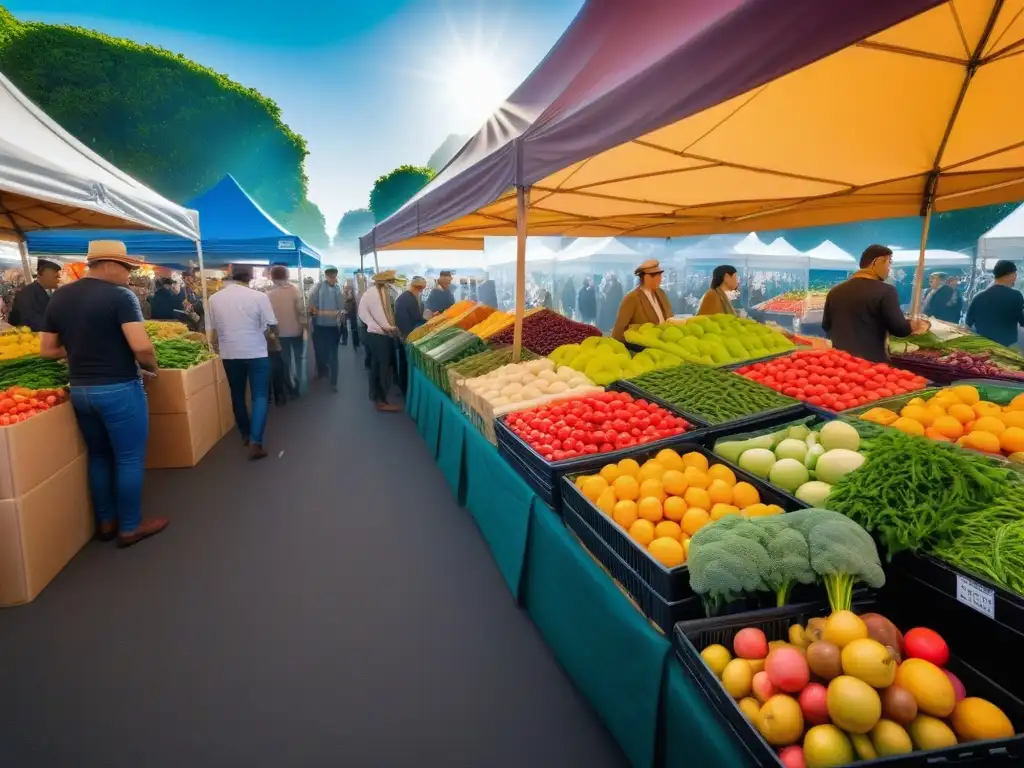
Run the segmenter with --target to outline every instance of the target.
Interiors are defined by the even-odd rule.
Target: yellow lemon
[[[907,405],[900,412],[901,419],[909,419],[917,422],[925,427],[931,426],[934,419],[934,411],[929,410],[927,406],[917,406]]]
[[[1002,420],[994,416],[982,416],[975,421],[973,425],[972,431],[982,431],[991,433],[999,437],[1005,431],[1006,427]]]
[[[948,390],[962,403],[969,406],[973,406],[980,401],[980,394],[976,387],[968,385],[960,385],[952,387]]]

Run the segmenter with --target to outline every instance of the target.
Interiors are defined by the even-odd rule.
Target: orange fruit
[[[972,408],[961,403],[955,403],[949,407],[947,411],[948,415],[956,419],[962,424],[966,424],[974,420],[977,417]]]
[[[607,487],[600,495],[594,505],[605,514],[611,516],[617,501],[615,493],[611,487]]]
[[[685,492],[688,486],[685,476],[683,472],[675,469],[670,469],[665,472],[661,479],[665,493],[674,496],[682,496]]]
[[[1007,428],[1000,437],[1000,442],[1003,453],[1011,454],[1024,451],[1024,428],[1013,426]]]
[[[641,481],[649,479],[660,479],[663,475],[665,471],[665,467],[659,463],[653,460],[649,460],[640,467],[639,474],[639,478]]]
[[[730,468],[722,464],[717,464],[710,467],[706,474],[712,481],[721,480],[731,487],[736,485],[737,481],[736,476]]]
[[[964,432],[964,428],[960,421],[953,416],[949,415],[945,415],[937,418],[933,421],[931,428],[943,436],[952,440],[960,437]]]
[[[1011,402],[1007,407],[1008,410],[1013,411],[1024,411],[1024,393],[1021,393],[1013,398]]]
[[[952,442],[952,439],[933,427],[929,427],[925,429],[925,436],[933,440],[944,442]]]
[[[596,475],[587,478],[580,487],[582,494],[590,501],[596,503],[602,492],[608,488],[608,483],[602,476]]]
[[[689,487],[683,497],[688,507],[697,507],[706,510],[710,510],[712,505],[710,498],[707,491],[697,487]]]
[[[623,474],[614,480],[612,485],[618,499],[634,501],[639,498],[640,492],[640,487],[635,477],[628,474]]]
[[[676,522],[668,520],[663,520],[655,525],[655,537],[669,537],[678,540],[682,532],[680,525]]]
[[[704,472],[689,466],[684,473],[684,477],[689,486],[703,489],[707,489],[711,483],[711,479]]]
[[[906,403],[906,406],[928,406],[929,402],[920,397],[915,397]]]
[[[1024,411],[1013,411],[1007,410],[1000,414],[999,419],[1008,427],[1015,427],[1024,428]]]
[[[756,503],[741,509],[742,514],[749,517],[755,517],[764,516],[770,514],[769,506],[762,503]]]
[[[671,496],[663,501],[663,512],[666,519],[678,522],[681,520],[687,509],[687,505],[683,498],[676,496]]]
[[[636,541],[646,548],[654,538],[654,524],[648,520],[642,519],[637,519],[630,527],[628,531],[629,535]]]
[[[947,390],[956,396],[957,400],[969,406],[973,406],[981,401],[980,395],[978,391],[974,386],[966,385],[953,386]]]
[[[638,517],[637,505],[634,501],[628,500],[620,500],[615,505],[613,509],[612,516],[613,520],[625,529],[628,530]]]
[[[733,500],[733,488],[723,480],[715,479],[707,489],[708,496],[713,504],[719,503],[732,504]]]
[[[731,504],[717,503],[712,506],[710,513],[710,518],[712,522],[718,521],[724,517],[730,515],[739,514],[740,512],[739,508]]]
[[[671,568],[681,565],[685,562],[686,554],[682,544],[674,537],[657,537],[648,546],[648,551],[652,557],[664,566]]]
[[[928,405],[926,409],[931,416],[934,424],[934,420],[941,417],[945,417],[947,415],[946,411],[942,406],[938,405]]]
[[[599,474],[609,485],[613,483],[616,478],[622,474],[622,470],[615,464],[609,464],[602,467]]]
[[[760,502],[759,492],[754,486],[746,482],[740,481],[733,488],[732,503],[741,509]]]
[[[963,439],[963,445],[974,450],[990,453],[1001,453],[1001,447],[1000,437],[990,432],[977,430],[967,434]]]
[[[645,479],[640,485],[640,498],[654,497],[660,501],[667,497],[664,492],[662,481],[656,479]]]
[[[680,455],[675,450],[666,448],[659,451],[654,459],[668,470],[676,470],[681,471],[686,467]]]
[[[663,517],[663,507],[660,499],[655,497],[643,497],[638,504],[638,516],[643,519],[655,523],[661,521]]]
[[[577,488],[582,488],[583,483],[591,476],[587,475],[578,475],[575,480],[574,483]]]
[[[706,473],[709,467],[708,459],[702,454],[696,451],[692,451],[682,455],[682,460],[685,466],[697,469],[702,473]]]
[[[621,471],[622,474],[627,474],[635,477],[639,472],[640,466],[634,459],[628,458],[619,461],[617,465]]]
[[[768,505],[768,514],[772,515],[776,515],[783,514],[785,510],[780,506],[775,504]]]
[[[978,417],[991,416],[997,417],[1002,411],[1001,407],[994,403],[986,401],[981,401],[974,404],[972,407],[975,413]]]
[[[911,435],[923,435],[925,429],[922,423],[913,419],[902,416],[896,420],[890,426]]]
[[[681,531],[691,536],[710,522],[710,517],[707,511],[699,508],[689,508],[683,516],[681,523]]]
[[[907,405],[900,412],[901,419],[909,419],[917,422],[925,427],[929,427],[934,419],[934,411],[929,410],[926,406]]]
[[[1006,427],[1002,420],[994,416],[982,416],[975,421],[971,431],[978,431],[989,432],[997,436],[1001,435],[1005,431]]]

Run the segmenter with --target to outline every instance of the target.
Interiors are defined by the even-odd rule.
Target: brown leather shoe
[[[109,542],[116,538],[117,532],[117,523],[113,521],[97,524],[95,535],[95,539],[102,542]]]
[[[396,412],[400,410],[399,406],[387,403],[376,403],[376,409],[381,412]]]
[[[118,534],[117,541],[119,548],[125,548],[133,545],[145,539],[156,535],[163,531],[167,526],[169,522],[167,519],[159,518],[152,518],[150,519],[144,519],[139,526],[133,533],[127,534]]]
[[[250,446],[250,460],[258,460],[264,458],[268,455],[266,450],[260,444],[252,443]]]

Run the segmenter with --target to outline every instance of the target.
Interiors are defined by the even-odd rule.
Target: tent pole
[[[202,296],[204,315],[204,329],[207,339],[208,344],[212,347],[212,331],[209,320],[210,316],[210,312],[207,283],[204,272],[204,260],[201,240],[195,240],[200,274],[201,297]]]
[[[31,270],[29,260],[29,256],[27,244],[23,237],[19,237],[18,245],[21,258],[25,281],[26,285],[30,284],[32,280]]]
[[[528,188],[523,186],[517,186],[517,243],[515,313],[512,361],[518,362],[521,358],[522,344],[522,328],[525,310],[526,245],[527,231]]]
[[[377,252],[375,248],[373,252],[374,260],[374,266],[375,274],[379,273],[379,266]]]
[[[922,233],[919,256],[915,277],[913,290],[911,316],[912,319],[917,319],[920,313],[925,261],[925,257],[933,207],[930,201],[925,210],[922,229]]]

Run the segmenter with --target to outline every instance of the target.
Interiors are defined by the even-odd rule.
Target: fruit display
[[[157,338],[153,343],[158,367],[164,369],[186,369],[194,367],[213,358],[205,342],[182,338]]]
[[[827,422],[815,430],[801,423],[772,433],[745,439],[722,438],[714,444],[714,453],[750,473],[771,483],[813,507],[824,506],[834,484],[863,465],[865,458],[861,452],[861,435],[851,424],[838,420]]]
[[[143,323],[150,340],[179,338],[189,333],[188,327],[183,323],[172,321],[160,321],[148,320]]]
[[[685,365],[674,368],[652,371],[632,379],[630,385],[643,393],[661,400],[683,413],[715,425],[722,424],[763,413],[797,405],[797,401],[732,372],[698,365]]]
[[[0,333],[0,361],[12,360],[31,355],[38,355],[40,351],[40,335],[25,327],[15,327]]]
[[[884,407],[873,408],[860,415],[861,419],[891,427],[912,435],[924,436],[942,442],[954,442],[959,445],[979,452],[1004,456],[1024,464],[1024,390],[1014,396],[1004,405],[983,399],[977,386],[963,384],[949,387],[910,400],[898,411]]]
[[[508,363],[486,374],[466,381],[465,386],[469,393],[482,401],[494,417],[560,399],[567,399],[575,396],[604,393],[586,375],[565,366],[557,367],[550,359],[540,358],[526,362]]]
[[[443,328],[451,326],[453,320],[461,316],[476,306],[476,302],[468,300],[461,300],[456,302],[445,311],[430,318],[426,323],[410,332],[407,337],[407,341],[415,342]]]
[[[712,463],[699,451],[680,452],[666,447],[642,464],[631,458],[604,465],[596,475],[581,474],[573,480],[583,496],[621,528],[653,559],[668,569],[685,563],[691,537],[703,528],[728,516],[753,517],[777,515],[784,511],[781,507],[762,503],[758,489],[749,483],[739,481],[731,469],[724,464]]]
[[[601,332],[594,326],[570,320],[550,310],[542,309],[524,319],[522,326],[522,345],[538,355],[547,356],[560,346],[580,343],[589,337],[600,336]],[[489,342],[496,344],[512,344],[514,340],[514,327],[509,327],[491,336]]]
[[[627,342],[643,347],[657,349],[674,355],[687,362],[710,366],[721,366],[792,350],[794,346],[781,332],[749,319],[727,314],[691,317],[684,323],[668,322],[657,325],[648,323],[627,330],[624,335]]]
[[[765,633],[780,631],[771,626],[747,626],[729,634],[732,639],[708,645],[699,651],[704,665],[785,768],[822,768],[938,750],[979,741],[1013,738],[1017,729],[1005,711],[988,699],[973,694],[948,666],[951,651],[940,634],[927,627],[911,627],[904,633],[882,613],[856,613],[848,608],[790,625],[784,638]],[[936,764],[952,761],[952,756],[934,757]]]
[[[872,363],[853,356],[843,351],[830,349],[798,351],[778,358],[737,369],[739,374],[791,397],[834,412],[842,411],[882,399],[924,388],[927,383],[925,379],[908,371],[900,370],[883,363]]]
[[[507,313],[499,310],[495,310],[483,320],[475,325],[469,328],[469,331],[483,339],[488,340],[492,336],[509,327],[515,322],[515,313]],[[529,317],[540,310],[540,308],[532,308],[525,311],[524,317]]]
[[[62,387],[46,389],[31,389],[24,387],[9,387],[0,391],[0,427],[10,426],[22,422],[67,400],[68,396],[67,390]]]
[[[56,389],[66,387],[69,383],[67,366],[64,362],[44,359],[36,355],[30,355],[6,360],[0,361],[0,389],[6,390],[16,386],[33,390]]]
[[[515,411],[506,418],[507,427],[549,463],[636,446],[684,433],[690,426],[685,420],[643,400],[635,400],[627,393],[598,391],[584,396]],[[550,360],[538,360],[524,365],[532,366],[553,365]],[[566,368],[574,377],[583,375]],[[553,369],[538,367],[540,372]]]
[[[1024,371],[1005,367],[994,361],[991,352],[976,353],[961,351],[947,352],[935,349],[920,349],[915,351],[892,356],[891,361],[894,366],[907,369],[938,383],[943,383],[964,378],[1024,381]]]
[[[598,385],[605,386],[619,379],[631,379],[648,371],[679,366],[683,360],[673,355],[653,349],[646,349],[632,357],[623,343],[611,338],[591,337],[578,344],[569,344],[558,347],[548,356],[559,365],[566,365],[576,370],[583,372]]]
[[[885,579],[874,540],[862,527],[844,515],[824,509],[811,508],[771,517],[730,517],[693,535],[689,549],[690,584],[694,592],[703,598],[709,615],[717,614],[728,604],[745,597],[765,592],[775,594],[778,606],[785,605],[795,584],[823,583],[832,610],[848,610],[851,605],[854,585],[860,582],[877,589],[884,585]]]
[[[789,291],[766,300],[756,305],[754,309],[765,312],[794,315],[801,318],[808,312],[823,310],[828,290],[811,290],[807,291],[799,290],[797,291]]]
[[[1024,355],[987,338],[973,333],[964,327],[931,318],[929,332],[901,339],[890,338],[888,344],[890,353],[895,356],[906,357],[917,367],[924,353],[929,354],[925,361],[932,361],[938,366],[937,370],[941,373],[943,369],[951,366],[958,370],[961,364],[967,368],[966,372],[957,374],[957,378],[969,377],[984,378],[988,375],[1015,378],[1024,370]],[[969,357],[962,355],[953,356],[957,352],[966,353]],[[937,353],[937,358],[929,356]]]

